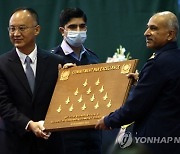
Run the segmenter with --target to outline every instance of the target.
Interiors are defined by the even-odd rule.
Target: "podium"
[[[66,69],[60,69],[59,75],[53,95],[50,104],[45,120],[44,126],[47,131],[56,131],[77,129],[88,128],[93,128],[99,119],[122,106],[126,100],[131,84],[131,79],[126,76],[128,73],[135,72],[136,66],[139,60],[135,59],[136,60],[129,60],[120,62],[110,63],[93,64],[89,65],[77,66]]]

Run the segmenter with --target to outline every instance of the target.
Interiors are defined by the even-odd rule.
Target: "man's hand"
[[[127,77],[131,79],[132,79],[132,84],[136,84],[139,78],[139,74],[137,69],[135,73],[131,73],[127,74]]]
[[[51,133],[49,132],[44,132],[45,129],[43,125],[44,125],[44,121],[37,121],[39,122],[30,121],[29,125],[28,126],[28,130],[33,132],[37,137],[42,137],[40,138],[48,139],[49,138]]]
[[[65,63],[63,67],[62,66],[60,63],[58,66],[59,71],[61,68],[66,68],[65,69],[76,66],[76,64],[74,63],[66,63],[66,65]]]
[[[97,123],[95,126],[95,129],[106,130],[111,129],[107,127],[106,126],[104,122],[104,117],[102,117]]]
[[[63,68],[66,68],[64,69],[76,66],[76,64],[74,63],[67,63],[65,64],[64,64]]]

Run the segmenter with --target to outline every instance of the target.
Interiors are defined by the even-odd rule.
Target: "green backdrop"
[[[97,53],[101,60],[101,62],[105,62],[105,61],[108,56],[112,56],[116,49],[120,44],[126,48],[127,52],[130,52],[132,57],[140,59],[139,68],[141,67],[152,52],[146,49],[145,43],[145,39],[143,35],[146,28],[146,24],[153,13],[160,11],[169,10],[173,12],[178,15],[178,4],[177,0],[43,0],[39,1],[35,0],[0,0],[0,54],[4,53],[12,48],[12,46],[9,40],[8,33],[7,29],[10,15],[14,9],[21,6],[32,7],[37,11],[39,15],[41,28],[41,32],[37,39],[37,43],[40,47],[48,50],[57,45],[61,42],[62,38],[58,31],[59,21],[59,14],[63,8],[70,7],[78,7],[82,9],[87,14],[88,20],[88,38],[86,41],[85,45],[92,50]]]
[[[127,52],[130,52],[132,57],[140,60],[138,67],[139,70],[145,62],[152,53],[152,51],[146,49],[145,43],[145,39],[143,35],[146,28],[146,25],[150,17],[155,13],[160,11],[169,10],[173,12],[178,16],[178,4],[177,0],[0,0],[0,54],[6,52],[12,48],[12,46],[9,40],[8,33],[7,29],[10,16],[13,10],[18,7],[24,6],[33,8],[37,11],[39,15],[41,28],[41,32],[37,39],[37,43],[40,47],[48,50],[59,44],[62,40],[62,38],[58,31],[59,23],[59,14],[61,10],[67,7],[79,7],[86,12],[88,19],[88,38],[85,43],[86,46],[97,53],[101,60],[101,62],[105,62],[107,57],[113,55],[117,48],[120,44],[126,48]],[[103,140],[103,154],[104,154],[112,143],[116,135],[117,131],[110,131],[108,132],[103,132],[105,137]]]

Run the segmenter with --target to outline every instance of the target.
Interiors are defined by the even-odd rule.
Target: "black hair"
[[[11,15],[11,16],[15,13],[19,11],[27,10],[32,16],[34,18],[38,25],[39,25],[39,18],[37,13],[34,9],[26,7],[20,7],[16,9],[15,9]]]
[[[72,18],[83,18],[84,22],[87,23],[87,19],[86,15],[81,9],[77,8],[67,8],[63,10],[62,11],[60,14],[60,27],[64,27]]]

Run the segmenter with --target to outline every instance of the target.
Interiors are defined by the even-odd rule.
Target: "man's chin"
[[[22,44],[16,43],[13,45],[17,48],[22,48],[24,46]]]
[[[153,47],[152,44],[148,43],[146,43],[146,47],[148,48],[152,48]]]

